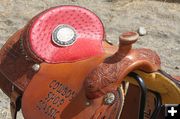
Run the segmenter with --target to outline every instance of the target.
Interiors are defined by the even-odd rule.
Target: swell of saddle
[[[119,48],[116,53],[115,53],[111,56],[106,58],[103,63],[102,63],[86,77],[86,89],[88,98],[92,99],[101,96],[105,93],[110,91],[111,89],[111,85],[117,85],[117,87],[130,72],[136,70],[141,70],[147,72],[154,72],[159,70],[160,68],[160,59],[158,55],[153,51],[148,49],[143,48],[141,49],[131,49],[132,45],[137,39],[138,34],[134,32],[129,32],[122,34],[120,37],[120,43]],[[108,53],[109,53],[111,52],[107,50],[104,50]],[[130,42],[130,40],[134,40],[135,41]],[[135,37],[135,39],[132,39],[132,37]],[[109,48],[111,51],[112,49]]]

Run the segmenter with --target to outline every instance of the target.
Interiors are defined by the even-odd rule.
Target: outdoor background
[[[145,27],[147,31],[147,35],[140,37],[138,42],[133,46],[137,48],[142,47],[150,48],[155,51],[160,55],[162,63],[162,69],[171,74],[176,75],[180,75],[180,13],[180,0],[119,0],[0,0],[0,48],[11,35],[19,29],[26,25],[27,21],[40,12],[46,9],[54,6],[63,5],[79,5],[87,8],[96,13],[100,18],[104,24],[106,31],[106,38],[112,42],[117,45],[118,43],[118,38],[121,33],[127,31],[136,31],[140,26]],[[0,119],[10,119],[9,98],[0,91]],[[18,119],[23,119],[21,113],[18,114]]]

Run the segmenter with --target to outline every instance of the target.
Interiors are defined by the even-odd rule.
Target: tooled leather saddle
[[[119,47],[114,46],[105,41],[105,33],[103,25],[99,18],[93,13],[87,9],[76,6],[58,6],[47,10],[37,15],[22,29],[16,32],[5,44],[0,51],[0,87],[5,94],[10,97],[10,102],[12,118],[15,119],[17,112],[21,109],[25,119],[107,119],[152,118],[160,118],[161,105],[171,103],[180,103],[180,90],[178,77],[173,77],[164,72],[160,68],[160,57],[152,50],[143,48],[137,49],[132,49],[132,44],[136,42],[139,35],[135,32],[124,32],[119,38]]]

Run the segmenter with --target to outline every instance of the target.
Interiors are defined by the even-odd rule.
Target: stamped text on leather
[[[57,80],[52,80],[49,84],[48,89],[49,87],[49,93],[48,91],[47,96],[38,101],[36,107],[45,114],[50,117],[54,119],[56,119],[56,116],[60,115],[60,111],[59,110],[62,104],[66,101],[71,101],[73,97],[77,96],[76,95],[76,92],[71,89],[67,86],[62,84],[62,83]]]

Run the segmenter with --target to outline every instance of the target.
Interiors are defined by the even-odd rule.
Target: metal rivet
[[[39,71],[40,67],[40,65],[38,64],[34,64],[32,67],[33,70],[35,71]]]
[[[108,44],[113,45],[112,41],[105,39],[107,40],[105,40]]]
[[[115,97],[114,93],[110,93],[112,92],[109,93],[108,92],[104,98],[104,103],[108,105],[112,104],[114,102],[115,98]]]
[[[86,102],[86,106],[89,106],[90,104],[90,102]]]
[[[14,91],[15,89],[14,85],[12,85],[11,90]]]

